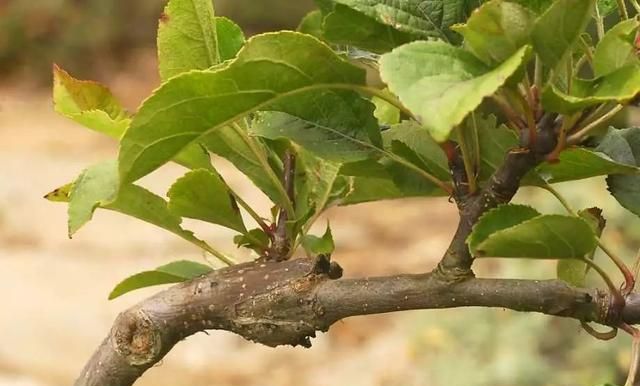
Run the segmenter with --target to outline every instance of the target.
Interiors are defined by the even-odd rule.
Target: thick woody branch
[[[459,283],[445,283],[432,273],[356,279],[338,279],[342,272],[337,265],[321,259],[299,259],[281,262],[253,262],[222,269],[191,281],[174,286],[142,302],[119,315],[109,334],[87,364],[76,382],[76,386],[129,386],[149,368],[159,361],[179,341],[199,331],[217,329],[232,331],[250,340],[270,346],[285,345],[310,346],[310,337],[314,337],[317,331],[325,331],[336,321],[351,316],[419,309],[435,309],[470,306],[497,307],[527,312],[536,312],[611,325],[621,322],[609,320],[610,296],[598,290],[574,288],[561,281],[482,279],[473,278]],[[629,324],[640,322],[640,297],[632,293],[622,314],[623,321]]]
[[[530,146],[526,143],[521,143],[522,147],[510,150],[505,157],[504,161],[493,174],[485,186],[475,195],[464,194],[466,190],[460,189],[466,185],[466,177],[462,171],[459,153],[454,153],[455,157],[451,158],[449,162],[454,183],[457,188],[454,197],[460,213],[460,220],[456,233],[438,267],[437,273],[442,280],[453,282],[464,280],[474,276],[471,270],[473,259],[467,247],[466,240],[481,215],[501,204],[508,203],[519,189],[522,178],[542,162],[548,153],[554,149],[556,144],[555,123],[556,115],[546,115],[538,123],[538,132],[535,146]]]

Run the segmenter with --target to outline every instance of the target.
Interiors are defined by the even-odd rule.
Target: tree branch
[[[436,271],[442,281],[455,282],[462,281],[474,276],[471,267],[473,260],[466,243],[467,238],[471,232],[473,226],[485,212],[511,200],[519,188],[522,178],[530,171],[545,160],[546,155],[554,149],[556,144],[555,121],[557,115],[549,114],[542,117],[537,125],[538,130],[536,143],[530,147],[526,142],[521,143],[521,147],[509,151],[500,167],[493,174],[484,188],[474,195],[465,194],[466,179],[461,164],[459,152],[452,152],[453,158],[449,156],[449,163],[456,190],[454,197],[459,210],[460,218],[459,224],[456,232]]]
[[[298,259],[281,262],[252,262],[221,269],[196,279],[176,285],[136,305],[118,316],[109,334],[84,368],[74,386],[128,386],[167,354],[176,343],[190,335],[203,330],[218,329],[232,331],[250,340],[270,346],[285,345],[310,346],[310,339],[318,331],[326,331],[335,322],[345,317],[417,309],[435,309],[470,306],[497,307],[527,312],[536,312],[610,325],[616,325],[621,320],[609,320],[610,296],[600,290],[574,288],[559,280],[471,279],[454,284],[443,282],[433,273],[354,279],[339,279],[342,269],[325,259]],[[630,294],[621,317],[623,322],[630,324],[640,323],[640,295]]]

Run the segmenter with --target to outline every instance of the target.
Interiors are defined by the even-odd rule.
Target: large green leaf
[[[622,130],[610,129],[608,133],[603,139],[598,148],[615,160],[622,163],[633,165],[640,165],[640,128],[631,128]],[[617,201],[624,207],[638,216],[640,216],[640,175],[610,175],[607,179],[608,189]]]
[[[410,34],[424,37],[436,37],[447,40],[456,41],[456,36],[448,27],[466,20],[472,8],[478,5],[479,1],[475,0],[432,0],[428,1],[416,0],[332,0],[336,3],[343,4],[360,12],[374,19],[380,23],[391,26],[396,29]]]
[[[349,108],[358,95],[350,91],[329,91],[333,89],[358,88],[366,84],[364,71],[348,63],[339,57],[327,46],[313,37],[293,32],[280,32],[255,36],[249,40],[236,59],[224,68],[211,71],[193,71],[172,78],[147,99],[134,119],[122,140],[119,158],[121,179],[126,182],[134,181],[160,167],[186,146],[254,111],[262,109],[283,111],[307,120],[313,121],[328,114],[327,108]],[[368,134],[372,128],[363,127]],[[361,128],[363,123],[358,120]]]
[[[587,254],[593,251],[596,246],[596,240],[594,232],[586,221],[577,217],[558,215],[536,215],[535,211],[528,207],[509,205],[503,205],[486,213],[476,224],[468,240],[471,251],[475,256],[482,257],[488,256],[497,257],[531,258],[544,259],[582,258]]]
[[[381,74],[384,81],[389,85],[389,89],[400,98],[401,102],[414,113],[436,141],[443,141],[448,138],[454,126],[459,125],[467,115],[479,106],[483,99],[497,91],[507,80],[528,58],[529,47],[525,46],[500,65],[492,69],[485,65],[471,54],[463,49],[440,42],[415,42],[397,48],[391,52],[382,56],[380,63]]]
[[[340,116],[341,111],[336,109],[336,114],[330,114],[313,122],[298,118],[287,113],[277,112],[262,113],[252,123],[250,130],[253,134],[271,139],[278,139],[282,138],[289,139],[321,158],[337,162],[351,162],[369,158],[378,146],[372,144],[367,134],[356,127],[356,122],[350,123],[347,119],[356,117],[354,115]],[[373,118],[373,105],[363,99],[354,101],[367,113],[362,115]],[[380,142],[380,133],[376,131],[376,142]]]
[[[420,38],[420,35],[416,35],[403,31],[398,30],[393,27],[346,6],[341,4],[336,4],[335,8],[323,18],[322,29],[322,36],[329,41],[335,44],[343,44],[378,53],[382,53],[387,52],[398,46]]]
[[[349,205],[379,200],[400,198],[405,197],[403,193],[396,185],[391,174],[381,163],[373,160],[367,160],[343,165],[339,173],[348,179],[348,190],[345,198],[341,201],[341,205]]]
[[[54,65],[53,74],[54,79],[53,96],[55,111],[81,124],[86,127],[117,139],[120,138],[130,123],[130,119],[125,110],[107,88],[96,82],[79,80],[72,77],[58,66]]]
[[[157,39],[159,70],[161,79],[165,80],[171,77],[193,69],[206,69],[222,61],[218,47],[218,38],[216,32],[216,22],[214,18],[214,10],[212,0],[169,0],[160,20]]]
[[[595,0],[556,0],[551,5],[536,21],[532,33],[532,38],[534,49],[544,63],[548,68],[553,69],[567,57],[572,50],[591,18],[594,8]]]
[[[629,64],[640,64],[640,60],[636,52],[636,48],[634,43],[637,30],[640,24],[636,17],[621,22],[609,30],[598,44],[593,55],[593,65],[594,75],[598,77],[606,75],[623,67]]]
[[[624,66],[604,76],[597,78],[588,80],[580,79],[574,79],[572,83],[572,88],[569,94],[563,92],[551,84],[543,90],[542,101],[543,106],[546,110],[566,114],[571,114],[591,106],[609,102],[625,103],[635,97],[640,91],[640,63],[625,65]]]
[[[139,219],[169,231],[207,251],[212,252],[211,247],[194,236],[192,232],[184,229],[180,225],[182,219],[169,210],[166,201],[140,186],[128,184],[118,188],[118,173],[116,161],[107,161],[95,165],[84,171],[73,184],[67,184],[44,197],[50,200],[60,202],[69,202],[68,212],[69,216],[69,236],[73,234],[91,219],[95,209],[99,207],[122,213]],[[117,198],[113,201],[117,191]]]
[[[158,267],[154,270],[141,272],[127,278],[116,285],[109,295],[108,299],[111,300],[124,294],[134,290],[157,285],[181,282],[201,276],[213,271],[210,266],[191,261],[182,260],[177,261]]]
[[[499,0],[492,0],[487,2],[474,12],[464,25],[453,26],[453,30],[461,34],[464,38],[465,46],[487,65],[495,65],[501,63],[507,59],[523,46],[529,43],[535,15],[532,11],[518,4]]]
[[[218,174],[204,169],[199,169],[187,173],[173,184],[168,193],[170,210],[179,216],[197,219],[224,226],[242,233],[247,232],[245,227],[236,202],[228,187]]]

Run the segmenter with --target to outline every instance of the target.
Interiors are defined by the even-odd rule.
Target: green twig
[[[457,136],[459,141],[460,151],[462,155],[466,178],[468,184],[469,190],[469,194],[474,194],[477,190],[476,177],[475,168],[473,164],[473,160],[471,158],[471,152],[466,141],[461,125],[457,125],[454,129],[457,133]]]
[[[605,34],[604,26],[604,22],[599,9],[598,2],[596,2],[595,9],[595,16],[594,16],[596,23],[596,31],[598,39],[598,41],[601,41]]]

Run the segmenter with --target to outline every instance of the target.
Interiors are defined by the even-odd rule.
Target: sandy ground
[[[66,206],[42,200],[43,194],[72,179],[88,164],[115,156],[114,143],[54,114],[47,94],[0,87],[0,294],[0,386],[59,386],[71,384],[86,360],[105,335],[118,312],[153,293],[154,289],[143,290],[110,302],[106,297],[112,286],[127,275],[177,259],[203,259],[201,253],[173,235],[133,219],[106,212],[98,212],[93,221],[70,240],[66,236]],[[412,359],[406,325],[415,312],[398,314],[352,318],[339,323],[315,340],[313,348],[268,348],[249,343],[229,333],[212,331],[210,335],[198,334],[181,343],[156,367],[150,370],[137,385],[277,385],[281,386],[360,385],[419,385],[417,373],[424,373]],[[338,246],[334,258],[342,264],[348,276],[369,275],[398,272],[420,272],[431,268],[444,250],[455,226],[454,208],[444,200],[412,200],[394,203],[384,202],[334,210],[328,214]],[[115,93],[134,107],[154,83],[146,79],[143,67],[137,76],[112,78]],[[266,213],[269,203],[255,188],[227,164],[219,162],[220,169],[238,192]],[[228,251],[234,250],[230,242],[232,234],[222,229],[193,224],[203,237]],[[159,193],[183,171],[175,167],[150,176],[144,182]]]

